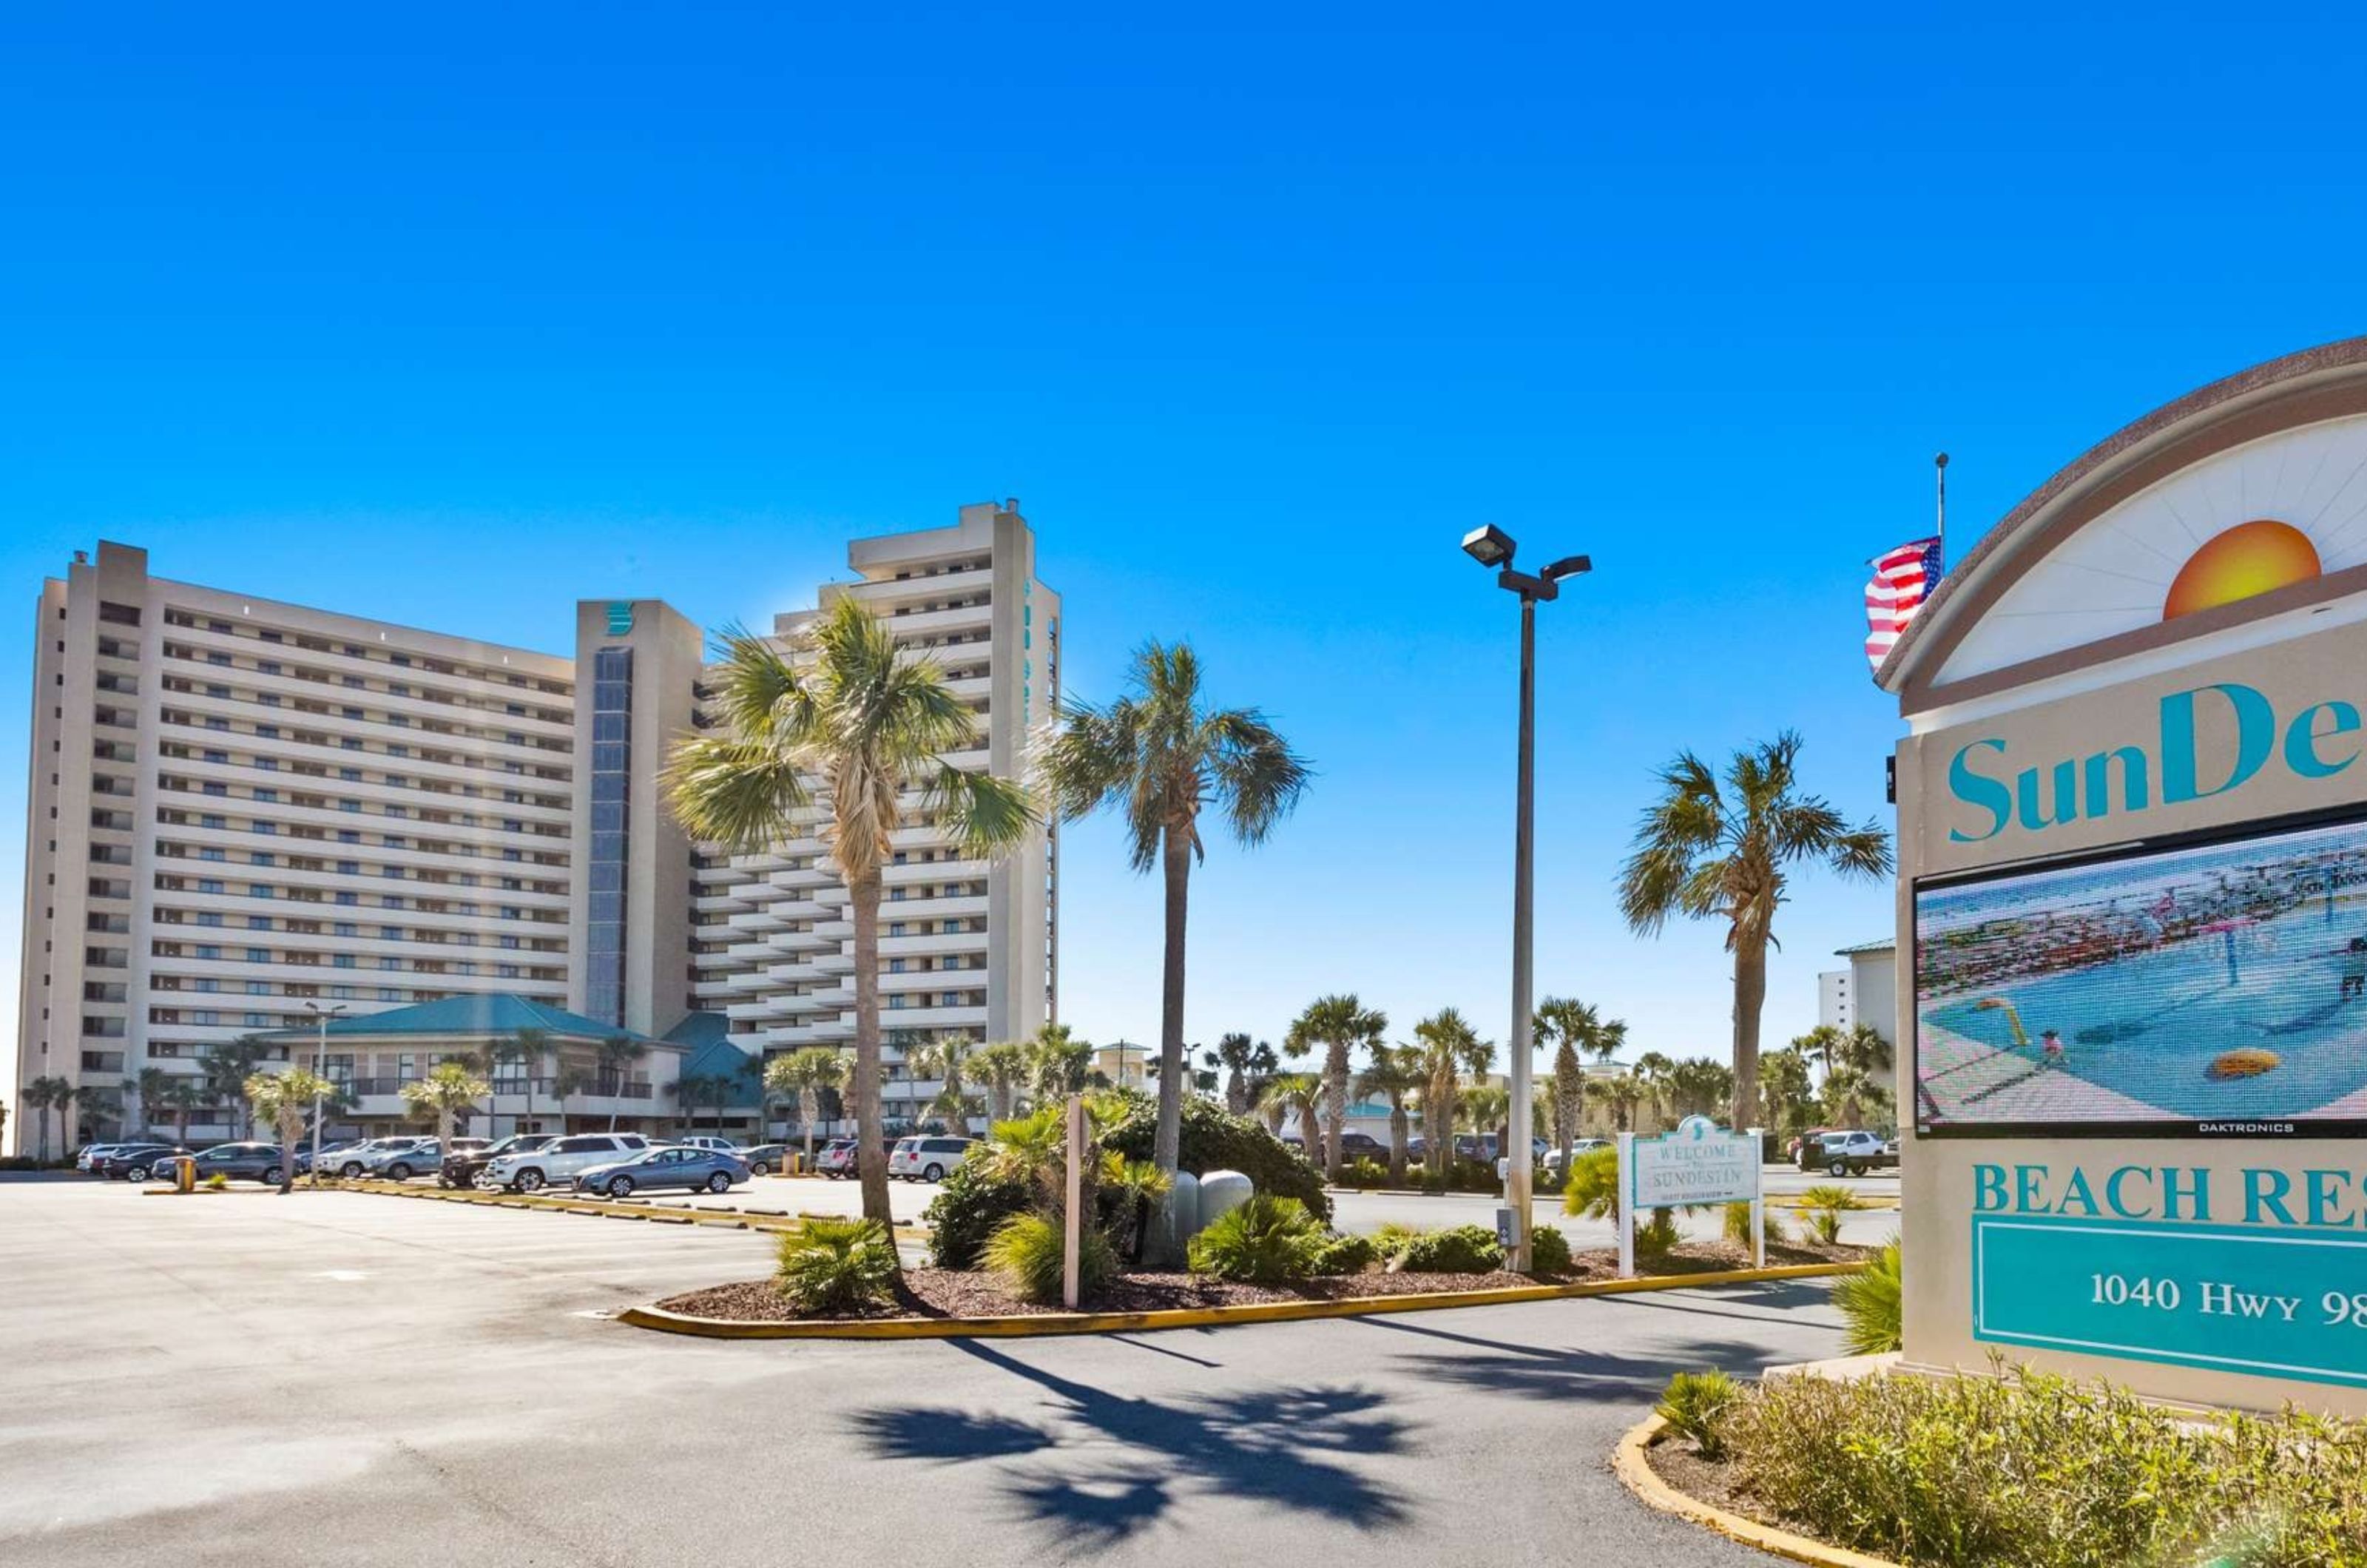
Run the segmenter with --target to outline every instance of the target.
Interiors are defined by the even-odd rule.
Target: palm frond
[[[1020,784],[987,774],[970,773],[949,764],[940,764],[923,794],[923,810],[961,845],[967,854],[984,859],[1019,845],[1039,825],[1040,818],[1025,789]]]
[[[810,795],[793,754],[758,740],[722,735],[686,738],[674,745],[659,781],[679,823],[692,838],[721,843],[730,852],[754,852],[780,838],[790,813],[810,802]]]

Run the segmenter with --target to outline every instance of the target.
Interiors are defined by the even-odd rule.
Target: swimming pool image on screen
[[[1915,891],[1918,1124],[1924,1131],[2024,1125],[2181,1128],[2200,1122],[2367,1122],[2367,823],[2352,821]]]

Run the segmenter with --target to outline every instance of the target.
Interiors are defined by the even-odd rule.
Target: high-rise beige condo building
[[[641,1126],[686,1110],[668,1093],[680,1077],[732,1086],[715,1121],[754,1133],[764,1054],[853,1038],[852,940],[844,886],[810,834],[738,858],[688,842],[667,811],[657,780],[673,739],[702,728],[703,635],[660,600],[581,600],[572,656],[531,651],[151,577],[144,550],[108,543],[41,589],[38,610],[19,1024],[7,1140],[19,1152],[54,1143],[59,1112],[24,1103],[34,1081],[86,1091],[63,1115],[65,1143],[186,1122],[192,1140],[235,1131],[234,1088],[217,1078],[194,1108],[141,1104],[142,1068],[153,1091],[200,1080],[208,1050],[243,1041],[270,1062],[320,1058],[356,1098],[339,1125],[371,1133],[401,1124],[400,1089],[446,1054],[524,1032],[572,1043],[545,1060],[494,1067],[493,1130],[557,1130],[621,1113]],[[978,717],[978,743],[957,761],[1010,776],[1024,769],[1026,728],[1051,711],[1059,682],[1059,601],[1035,576],[1035,538],[1014,505],[965,506],[956,526],[855,541],[847,553],[856,581],[822,587],[821,602],[851,593],[895,627],[900,646],[938,660]],[[900,834],[882,912],[883,1017],[891,1045],[1024,1035],[1054,1016],[1057,920],[1051,831],[995,864],[968,861],[931,831]],[[940,1086],[911,1079],[890,1051],[889,1117],[915,1114]],[[620,1034],[646,1048],[624,1066],[572,1058]],[[776,632],[791,642],[807,612],[777,617]]]
[[[902,1066],[905,1050],[952,1035],[983,1042],[1026,1035],[1054,1017],[1057,999],[1057,829],[1048,828],[1018,853],[991,863],[968,858],[933,829],[901,830],[885,873],[879,949],[889,1119],[914,1118],[941,1085],[913,1078]],[[823,607],[851,595],[893,627],[900,647],[934,659],[977,716],[977,744],[953,761],[1008,777],[1025,772],[1027,730],[1054,709],[1060,682],[1060,599],[1036,576],[1035,536],[1014,503],[965,505],[955,526],[855,540],[847,552],[855,581],[824,585],[818,596]],[[728,1015],[731,1040],[754,1052],[851,1043],[854,1032],[853,939],[846,890],[810,831],[758,855],[726,856],[703,845],[695,863],[694,942],[697,1005]],[[777,616],[774,632],[789,649],[817,609]]]

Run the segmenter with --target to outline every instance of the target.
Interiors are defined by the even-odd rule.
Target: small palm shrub
[[[814,1315],[840,1314],[889,1300],[898,1275],[898,1261],[891,1235],[875,1220],[805,1217],[798,1230],[782,1235],[779,1243],[777,1274],[779,1287],[801,1314]]]
[[[1616,1147],[1605,1147],[1575,1156],[1563,1191],[1565,1214],[1593,1219],[1616,1219],[1619,1212],[1619,1179]]]
[[[983,1264],[1015,1295],[1041,1305],[1061,1302],[1066,1247],[1061,1220],[1028,1212],[1007,1218],[987,1241],[981,1254]],[[1106,1235],[1090,1224],[1082,1228],[1080,1256],[1080,1298],[1095,1296],[1117,1271],[1117,1258]]]
[[[1379,1226],[1370,1238],[1376,1257],[1384,1262],[1395,1259],[1408,1244],[1423,1233],[1418,1228],[1389,1221]]]
[[[1310,1269],[1311,1274],[1328,1276],[1361,1273],[1380,1258],[1380,1253],[1373,1238],[1360,1235],[1343,1235],[1328,1237],[1313,1254]]]
[[[1360,1156],[1344,1164],[1342,1173],[1342,1184],[1360,1189],[1378,1188],[1386,1184],[1388,1171],[1385,1166],[1368,1156]]]
[[[1896,1236],[1869,1259],[1863,1272],[1841,1279],[1833,1289],[1833,1302],[1845,1319],[1844,1346],[1854,1356],[1898,1351],[1903,1346],[1903,1304],[1900,1242]]]
[[[1747,1248],[1752,1245],[1750,1218],[1751,1206],[1748,1201],[1727,1203],[1724,1207],[1723,1230],[1725,1239]],[[1779,1216],[1772,1207],[1762,1207],[1764,1236],[1767,1244],[1779,1244],[1787,1238]]]
[[[1635,1225],[1634,1247],[1638,1257],[1655,1258],[1662,1257],[1673,1249],[1681,1241],[1674,1210],[1657,1209],[1651,1211]]]
[[[1401,1272],[1432,1273],[1487,1273],[1500,1270],[1503,1263],[1503,1252],[1492,1229],[1476,1224],[1423,1233],[1409,1240],[1398,1254],[1393,1266]]]
[[[1838,1244],[1841,1216],[1844,1213],[1861,1210],[1863,1206],[1853,1190],[1833,1183],[1809,1187],[1801,1195],[1804,1226],[1808,1235],[1824,1246]]]
[[[1721,1458],[1724,1449],[1721,1427],[1724,1417],[1741,1392],[1738,1385],[1724,1371],[1712,1370],[1701,1372],[1685,1372],[1673,1375],[1655,1410],[1673,1434],[1691,1441],[1704,1459]]]
[[[1282,1283],[1303,1279],[1314,1270],[1315,1258],[1327,1244],[1322,1227],[1297,1200],[1257,1194],[1212,1221],[1189,1245],[1189,1261],[1194,1271],[1229,1280],[1265,1284]]]
[[[1572,1257],[1569,1243],[1562,1232],[1552,1226],[1533,1227],[1531,1237],[1531,1273],[1535,1274],[1564,1274],[1570,1270]]]

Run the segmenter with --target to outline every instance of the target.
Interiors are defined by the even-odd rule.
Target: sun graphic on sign
[[[2237,602],[2320,576],[2321,559],[2310,538],[2293,525],[2271,519],[2254,519],[2222,531],[2198,547],[2179,570],[2164,602],[2161,618],[2166,621]]]

